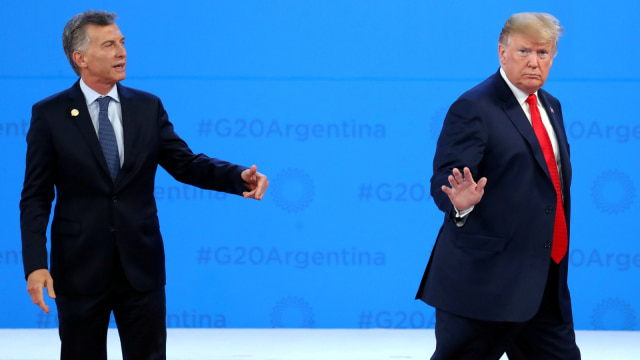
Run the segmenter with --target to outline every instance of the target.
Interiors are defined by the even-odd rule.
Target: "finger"
[[[37,304],[45,313],[49,313],[50,309],[49,311],[49,306],[45,304],[44,299],[41,303]]]
[[[464,179],[467,181],[473,182],[473,177],[469,168],[467,167],[466,167],[463,169],[464,173]]]
[[[242,180],[246,183],[251,183],[255,182],[255,173],[257,172],[257,168],[254,164],[248,169],[244,169],[246,170],[242,171],[241,176]]]
[[[33,302],[36,303],[37,300],[43,298],[43,295],[44,281],[40,281],[34,277],[30,276],[28,280],[27,287],[27,291],[30,295]]]
[[[262,200],[264,193],[264,191],[259,191],[257,189],[252,198],[259,201]]]
[[[482,177],[477,183],[477,190],[480,191],[484,191],[485,185],[486,187],[487,179],[486,177]]]
[[[257,172],[257,167],[256,165],[252,165],[249,170],[249,175],[252,179],[253,181],[253,177],[254,179]]]
[[[256,188],[255,191],[255,197],[253,197],[257,200],[261,200],[263,197],[268,187],[269,182],[265,176],[261,174],[257,174],[259,175],[258,179],[258,183]]]
[[[255,190],[248,192],[243,192],[243,196],[245,199],[249,198],[253,198],[254,194],[255,194]]]
[[[31,297],[33,303],[39,306],[41,306],[39,304],[43,303],[43,288],[41,288],[36,290],[36,289],[29,291],[29,293]]]
[[[253,190],[248,192],[243,192],[243,196],[245,199],[252,198],[250,199],[260,200],[262,199],[264,191],[260,192],[257,188]]]
[[[460,184],[467,180],[464,175],[459,169],[456,169],[456,181]]]
[[[247,196],[245,196],[245,199],[250,198],[250,199],[259,200],[261,199],[260,196],[259,192],[256,190],[254,190],[247,194]]]
[[[452,175],[457,183],[461,183],[463,181],[463,177],[459,169],[455,168],[452,171]]]
[[[45,313],[49,313],[49,308],[46,304],[44,300],[44,297],[43,292],[44,288],[39,288],[41,289],[33,289],[29,291],[31,298],[33,303],[42,309]]]
[[[442,191],[446,194],[450,196],[452,192],[452,189],[446,186],[447,185],[442,185],[441,188]]]
[[[47,292],[49,297],[55,300],[56,296],[53,285],[53,281],[51,279],[47,287]]]
[[[458,183],[453,175],[449,175],[448,178],[448,180],[452,188],[456,187],[458,184]]]

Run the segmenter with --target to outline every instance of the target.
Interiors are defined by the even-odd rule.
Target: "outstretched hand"
[[[251,168],[245,170],[241,173],[241,177],[249,191],[242,192],[245,199],[250,198],[257,200],[261,200],[263,196],[269,185],[269,181],[265,175],[258,172],[256,165],[252,165]]]
[[[450,188],[444,185],[441,188],[448,196],[455,208],[459,210],[465,210],[479,203],[484,193],[484,189],[488,180],[484,176],[475,183],[470,169],[466,167],[462,170],[464,171],[464,176],[457,167],[453,169],[453,174],[448,176],[448,180],[451,186]]]

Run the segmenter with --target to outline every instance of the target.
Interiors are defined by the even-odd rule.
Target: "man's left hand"
[[[258,172],[256,165],[252,165],[251,168],[244,170],[241,174],[242,179],[249,191],[243,192],[244,199],[249,198],[258,200],[262,199],[269,185],[269,181],[265,175]]]

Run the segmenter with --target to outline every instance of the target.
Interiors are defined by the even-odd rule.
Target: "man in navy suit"
[[[506,352],[510,359],[547,360],[551,359],[574,360],[581,359],[575,340],[570,297],[567,284],[571,170],[570,154],[559,101],[541,88],[546,80],[555,55],[562,28],[554,16],[540,13],[523,13],[510,16],[500,34],[498,49],[501,67],[499,71],[458,98],[449,109],[438,142],[433,164],[434,173],[431,179],[431,195],[445,217],[416,297],[436,308],[436,348],[431,360],[497,360]]]
[[[165,263],[163,242],[159,228],[154,192],[154,180],[158,164],[179,181],[199,187],[261,200],[268,186],[268,179],[254,166],[248,168],[194,153],[176,133],[160,100],[154,95],[118,84],[126,77],[126,53],[123,36],[115,22],[115,14],[101,11],[87,11],[73,17],[66,25],[63,34],[63,48],[74,70],[81,78],[70,88],[43,100],[33,106],[31,123],[27,138],[26,172],[20,205],[23,259],[28,291],[33,302],[48,313],[49,309],[44,300],[44,287],[57,304],[61,345],[61,359],[106,360],[106,337],[110,314],[114,313],[120,336],[124,359],[166,359]],[[51,229],[50,273],[47,259],[46,232],[54,197],[56,202]]]

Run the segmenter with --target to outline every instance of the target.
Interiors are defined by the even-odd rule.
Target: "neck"
[[[86,77],[83,76],[82,78],[86,85],[93,90],[102,95],[107,95],[113,88],[116,84],[117,83],[106,83],[94,80],[90,78]]]

